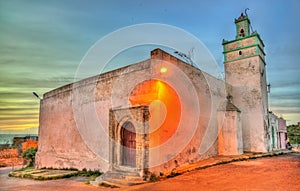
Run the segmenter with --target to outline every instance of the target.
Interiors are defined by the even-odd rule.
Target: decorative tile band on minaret
[[[264,63],[265,59],[264,44],[259,34],[255,31],[250,32],[250,21],[248,17],[242,13],[238,19],[235,19],[236,31],[236,37],[234,40],[228,41],[223,39],[222,45],[223,45],[224,62],[228,62],[242,59],[247,58],[254,56],[260,56]]]

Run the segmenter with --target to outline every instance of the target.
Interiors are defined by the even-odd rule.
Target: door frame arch
[[[112,171],[119,171],[117,170],[132,172],[138,172],[143,176],[148,173],[149,159],[149,115],[150,115],[148,106],[137,106],[135,107],[110,109],[109,116],[109,133],[110,137],[109,146],[109,169]],[[131,166],[124,166],[122,163],[122,126],[128,122],[132,123],[132,124],[135,129],[136,151],[135,149],[136,155],[135,167]]]

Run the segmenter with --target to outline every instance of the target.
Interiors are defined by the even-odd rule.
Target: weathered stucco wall
[[[278,128],[280,133],[279,134],[279,140],[280,138],[279,144],[280,142],[279,148],[282,149],[286,149],[286,145],[287,133],[286,120],[284,120],[284,119],[280,117],[279,119],[278,117]]]
[[[45,94],[41,104],[39,137],[41,141],[39,143],[39,150],[37,154],[37,167],[70,168],[77,168],[98,169],[104,171],[108,170],[109,144],[108,127],[109,109],[119,104],[126,105],[126,92],[121,96],[122,89],[115,88],[113,103],[112,98],[113,84],[118,78],[124,74],[128,74],[127,80],[133,82],[137,80],[131,72],[141,71],[145,68],[149,68],[149,62],[146,62],[116,70],[99,76],[92,77],[74,84],[68,85]],[[127,81],[125,79],[123,88],[126,88]],[[144,71],[143,75],[149,75],[149,72]]]
[[[92,169],[96,169],[105,164],[104,161],[98,160],[95,154],[87,147],[78,131],[74,117],[72,106],[71,89],[72,85],[70,85],[50,93],[45,95],[43,100],[41,101],[40,110],[39,147],[36,159],[36,167],[39,168],[44,167],[51,168],[68,168],[75,167],[80,169],[85,168]]]
[[[270,141],[268,111],[268,99],[267,90],[264,45],[259,34],[255,31],[250,34],[250,26],[249,28],[250,21],[247,15],[242,15],[237,19],[235,19],[236,31],[236,39],[229,41],[223,40],[225,73],[225,77],[226,83],[232,84],[232,100],[234,105],[238,107],[241,111],[243,142],[243,147],[245,151],[260,152],[267,152],[270,148]]]
[[[152,51],[152,57],[154,64],[154,68],[158,66],[161,67],[156,62],[161,60],[168,61],[169,59],[173,59],[172,64],[181,71],[180,75],[186,75],[188,81],[186,84],[184,81],[175,70],[170,70],[170,76],[165,76],[165,78],[171,78],[170,83],[174,82],[181,85],[179,86],[173,85],[181,98],[182,110],[181,122],[178,129],[170,139],[170,142],[166,143],[162,146],[150,150],[150,163],[153,167],[151,170],[155,172],[162,172],[171,171],[177,167],[187,163],[192,163],[198,160],[210,157],[218,154],[217,141],[218,132],[217,123],[217,109],[225,100],[226,95],[224,82],[209,75],[190,65],[188,65],[164,52],[159,52],[155,55]],[[166,161],[164,164],[156,166],[160,161]],[[195,117],[195,112],[199,110],[198,118]],[[196,95],[192,94],[195,89]],[[181,148],[182,144],[185,147]],[[176,155],[173,153],[179,153]],[[168,65],[167,67],[171,69]]]
[[[212,156],[217,155],[217,139],[218,131],[216,109],[224,102],[226,95],[224,82],[213,77],[186,63],[158,49],[157,49],[151,52],[151,59],[78,82],[74,84],[68,85],[45,94],[41,103],[39,139],[39,150],[37,156],[37,167],[70,168],[77,168],[98,169],[105,172],[109,169],[109,109],[114,108],[126,108],[132,106],[129,100],[132,91],[139,84],[150,79],[154,79],[163,81],[172,87],[178,94],[181,102],[181,114],[180,123],[177,131],[162,144],[149,149],[149,170],[155,172],[167,172],[183,164],[190,163]],[[162,66],[168,67],[168,72],[163,75],[160,71]],[[159,136],[168,136],[162,132]]]
[[[226,82],[232,85],[232,89],[233,103],[242,111],[241,116],[242,120],[243,138],[244,145],[243,146],[245,151],[265,152],[268,150],[267,145],[267,139],[266,135],[267,129],[267,120],[268,120],[266,100],[267,100],[266,91],[264,87],[266,87],[266,80],[260,80],[266,76],[261,77],[262,66],[261,61],[259,56],[254,56],[249,58],[225,63]]]
[[[240,113],[240,111],[233,110],[229,110],[227,111],[220,111],[219,110],[218,115],[220,119],[218,120],[219,124],[219,128],[218,145],[218,151],[219,155],[238,155],[243,154],[243,150],[242,131]],[[225,114],[225,118],[223,117]]]

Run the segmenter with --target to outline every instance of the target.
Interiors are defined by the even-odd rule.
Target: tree
[[[22,156],[23,158],[28,160],[29,164],[28,162],[28,166],[34,166],[35,161],[35,157],[37,150],[37,148],[34,148],[32,147],[28,149],[24,152],[23,152]]]
[[[289,139],[291,144],[300,144],[300,127],[297,125],[290,125],[287,127],[287,131]]]

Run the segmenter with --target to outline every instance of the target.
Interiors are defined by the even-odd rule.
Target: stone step
[[[96,178],[96,180],[90,183],[97,186],[102,184],[100,183],[103,183],[120,187],[121,186],[130,186],[144,183],[147,181],[144,181],[142,177],[139,176],[126,176],[127,172],[126,173],[122,172],[123,173],[117,172],[113,172],[109,171],[111,172],[107,172],[99,177]],[[129,173],[127,174],[131,174],[133,173]],[[136,175],[138,173],[134,174]]]
[[[116,174],[120,173],[118,174],[124,174],[132,176],[139,176],[139,173],[137,172],[123,171],[119,170],[115,170],[113,171],[109,171],[109,173],[118,173]]]
[[[107,178],[119,179],[136,181],[143,181],[143,178],[139,176],[139,174],[135,172],[130,172],[114,171],[109,171],[102,175],[102,176],[104,179]]]
[[[101,181],[107,184],[118,186],[118,187],[123,186],[131,186],[145,183],[147,181],[141,180],[134,180],[120,179],[106,178]]]

